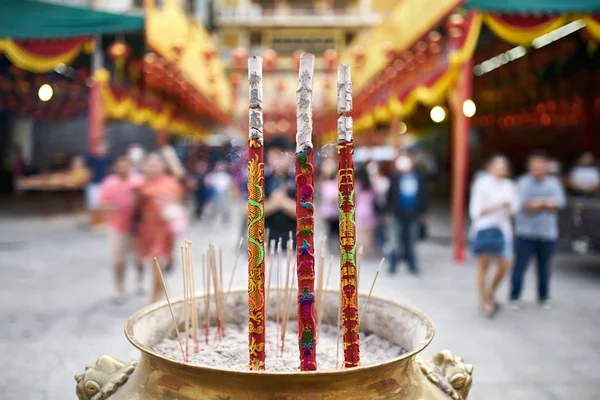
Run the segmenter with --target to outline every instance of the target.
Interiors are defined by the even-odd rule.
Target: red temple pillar
[[[100,38],[99,36],[95,38],[94,47],[94,51],[92,55],[92,82],[89,95],[88,124],[88,151],[93,154],[96,152],[97,146],[100,143],[104,136],[104,119],[100,89],[100,84],[94,74],[103,67],[103,56]]]
[[[453,256],[455,261],[460,262],[464,262],[466,258],[465,231],[466,194],[469,158],[469,145],[470,119],[463,114],[463,105],[465,101],[472,98],[473,60],[471,58],[460,67],[459,76],[454,92],[450,99],[450,105],[453,113],[452,118],[452,149],[453,153],[452,158],[453,162],[452,181],[452,210]]]

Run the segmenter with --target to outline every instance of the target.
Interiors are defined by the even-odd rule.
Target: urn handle
[[[76,393],[79,400],[97,400],[106,399],[116,392],[118,388],[124,384],[135,369],[137,365],[137,360],[133,360],[127,364],[106,355],[103,355],[94,363],[87,365],[84,372],[76,375],[75,379],[77,383],[76,388]]]
[[[472,385],[472,379],[473,365],[464,363],[462,357],[455,356],[448,350],[444,350],[429,358],[421,357],[417,357],[417,362],[421,370],[426,375],[427,379],[447,394],[453,400],[466,400]]]

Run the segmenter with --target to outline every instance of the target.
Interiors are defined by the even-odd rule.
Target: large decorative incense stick
[[[340,241],[340,257],[342,300],[342,310],[344,353],[344,364],[346,368],[358,366],[360,361],[359,346],[359,329],[358,296],[356,259],[356,233],[355,224],[353,147],[352,128],[352,118],[345,115],[352,111],[352,86],[350,78],[350,66],[344,63],[338,67],[338,102],[337,106],[340,116],[338,120],[338,155],[339,161],[338,174]]]
[[[248,163],[248,265],[249,345],[249,364],[251,370],[265,370],[265,319],[264,282],[265,278],[264,211],[264,164],[262,104],[263,100],[262,77],[262,57],[251,57],[248,61],[249,87],[249,130]]]
[[[314,241],[313,172],[312,115],[312,95],[314,60],[314,54],[301,54],[299,68],[299,77],[296,95],[297,109],[296,166],[296,184],[297,246],[298,301],[299,344],[300,360],[300,370],[305,371],[317,370],[316,355],[316,325],[314,311],[315,296],[314,291]]]

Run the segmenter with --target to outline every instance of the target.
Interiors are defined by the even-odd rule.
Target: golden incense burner
[[[153,304],[142,309],[128,319],[124,330],[128,340],[141,351],[141,359],[127,364],[108,356],[101,357],[76,376],[77,385],[76,389],[79,400],[148,400],[152,399],[179,400],[288,400],[336,399],[351,400],[382,399],[431,400],[463,400],[467,398],[472,382],[473,367],[446,350],[426,359],[417,355],[429,345],[434,335],[434,326],[428,317],[419,310],[387,299],[371,297],[367,311],[361,321],[361,332],[372,332],[408,350],[402,355],[381,363],[353,368],[328,371],[298,372],[240,371],[198,366],[167,358],[153,351],[153,347],[167,337],[174,337],[172,319],[166,302]],[[247,321],[247,291],[234,291],[228,296],[226,322],[245,325]],[[336,325],[339,292],[327,291],[322,322]],[[183,300],[173,301],[173,307],[180,324],[183,325]],[[204,311],[198,310],[200,318]],[[366,299],[361,295],[361,304]],[[202,296],[197,301],[202,304]]]

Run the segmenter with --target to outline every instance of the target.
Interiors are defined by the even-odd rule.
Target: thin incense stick
[[[321,242],[319,253],[319,261],[317,267],[317,278],[316,301],[316,311],[317,325],[316,332],[318,337],[320,323],[318,322],[322,319],[320,314],[322,309],[323,299],[324,270],[325,260],[326,236],[323,236]]]
[[[336,369],[339,368],[339,353],[340,337],[340,333],[341,329],[340,328],[341,322],[342,300],[342,296],[340,291],[340,296],[338,310],[337,318],[336,341]]]
[[[182,245],[181,250],[182,262],[184,302],[184,324],[185,346],[185,361],[187,362],[189,358],[189,326],[188,319],[189,313],[188,306],[188,294],[187,271],[187,265],[185,251],[184,247]]]
[[[283,239],[279,238],[277,244],[276,277],[277,282],[276,305],[276,338],[280,338],[280,323],[281,321],[280,316],[281,312],[280,308],[281,302],[280,298],[281,296],[281,284],[280,280],[281,276],[281,266],[282,240]]]
[[[188,242],[189,248],[188,256],[189,260],[190,278],[191,295],[192,301],[192,335],[194,343],[194,353],[198,353],[199,351],[198,319],[197,300],[196,295],[195,274],[193,260],[193,251],[192,242]]]
[[[290,288],[286,302],[287,305],[285,311],[282,329],[281,340],[281,354],[283,355],[284,351],[285,339],[287,328],[287,323],[288,323],[293,293],[294,288],[295,284],[295,262],[293,262],[291,266],[292,271],[291,272],[292,279],[291,283]]]
[[[219,277],[217,267],[216,253],[214,245],[210,244],[210,260],[211,274],[213,282],[214,295],[215,305],[216,329],[216,333],[220,332],[222,322],[220,318],[221,312],[220,308],[219,295]]]
[[[176,334],[180,347],[182,353],[182,357],[185,361],[185,353],[179,331],[178,326],[167,289],[167,288],[161,268],[157,258],[155,256],[154,262],[160,276],[163,287],[170,311],[172,318]]]
[[[300,355],[300,371],[317,370],[316,347],[315,297],[314,288],[315,281],[314,237],[314,211],[313,198],[314,192],[313,181],[314,177],[312,131],[312,100],[314,65],[314,54],[302,54],[300,58],[298,83],[296,93],[297,117],[296,152],[296,186],[297,241],[298,307],[298,328],[299,332],[298,343]]]
[[[320,303],[320,308],[318,311],[317,331],[319,335],[320,333],[320,328],[321,328],[324,311],[324,308],[326,299],[324,298],[328,288],[329,283],[333,264],[333,256],[331,256],[330,259],[328,266],[327,278],[325,284],[324,290],[322,290],[322,294],[321,297],[323,297],[322,301]]]
[[[286,323],[286,315],[288,314],[289,304],[290,279],[291,269],[292,253],[293,243],[291,239],[288,239],[286,246],[286,273],[285,286],[283,296],[284,296],[283,303],[284,301],[283,316],[282,329],[281,334],[281,338],[285,337],[284,336],[285,326],[284,328],[283,323]],[[280,353],[283,355],[283,352]]]
[[[361,245],[362,246],[358,246],[357,257],[357,291],[361,291],[360,290],[359,284],[360,280],[361,267],[363,255],[363,246]]]
[[[224,335],[224,326],[225,320],[224,322],[225,310],[224,297],[223,274],[223,261],[222,250],[223,249],[219,248],[219,290],[220,294],[219,298],[220,306],[221,313],[220,318],[222,322],[220,332],[220,338],[223,339]]]
[[[275,248],[275,240],[270,240],[270,246],[268,254],[269,254],[269,263],[267,280],[267,284],[265,298],[264,318],[268,320],[269,305],[269,301],[271,292],[271,284],[273,269],[273,264]]]
[[[251,370],[265,370],[265,325],[266,321],[265,294],[265,248],[264,235],[265,227],[264,204],[264,170],[263,115],[262,111],[263,101],[262,70],[263,61],[261,57],[250,57],[248,61],[249,105],[248,169],[248,305],[249,309],[248,318],[249,337],[248,338],[249,366]]]
[[[359,316],[359,324],[365,311],[369,301],[375,284],[380,271],[380,269],[383,264],[385,260],[383,257],[378,267],[372,283],[369,291],[368,296],[362,308],[361,312]]]
[[[205,343],[208,344],[209,342],[209,319],[210,285],[209,286],[210,279],[208,269],[206,263],[206,256],[203,252],[202,257],[203,284],[204,296],[204,306],[205,328]]]
[[[337,106],[340,116],[338,120],[338,179],[340,226],[340,262],[341,290],[344,304],[342,312],[343,332],[344,364],[346,368],[355,367],[360,363],[358,307],[358,291],[356,257],[356,238],[354,192],[354,170],[353,155],[352,118],[345,115],[352,110],[352,98],[350,74],[350,65],[343,64],[338,67],[338,102]]]
[[[234,279],[237,266],[243,243],[243,238],[241,237],[239,241],[239,244],[237,249],[234,263],[233,268],[228,287],[227,293],[225,297],[225,304],[227,304],[227,300],[231,291],[233,280]]]

